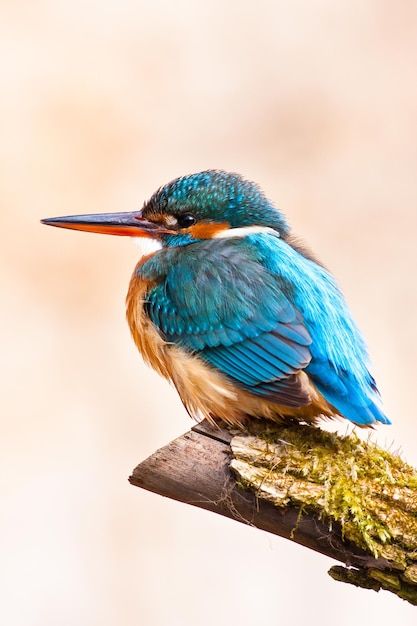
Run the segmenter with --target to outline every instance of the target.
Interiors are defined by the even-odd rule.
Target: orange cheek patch
[[[198,239],[209,239],[214,237],[218,233],[222,231],[226,230],[230,228],[230,224],[226,222],[200,222],[190,227],[185,231],[191,234],[193,238]]]

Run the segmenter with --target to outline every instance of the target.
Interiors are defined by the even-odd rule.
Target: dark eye
[[[191,226],[196,223],[196,219],[192,214],[188,213],[183,213],[185,214],[182,214],[177,217],[177,221],[180,228],[187,228]]]

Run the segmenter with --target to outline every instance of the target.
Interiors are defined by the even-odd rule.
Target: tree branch
[[[417,606],[417,531],[417,514],[416,483],[403,485],[399,496],[397,483],[391,490],[381,483],[381,498],[399,502],[402,516],[407,515],[408,545],[402,538],[391,536],[392,525],[387,529],[378,517],[386,515],[386,510],[370,513],[366,509],[366,533],[362,535],[362,527],[353,523],[352,518],[345,523],[346,514],[342,506],[343,517],[338,519],[337,508],[331,509],[325,501],[333,492],[325,493],[325,481],[317,469],[317,454],[322,459],[323,449],[328,452],[333,463],[334,451],[331,446],[351,439],[334,436],[312,427],[297,426],[272,428],[260,423],[253,425],[248,433],[238,435],[203,422],[157,451],[135,468],[130,479],[131,484],[164,496],[214,512],[283,537],[330,557],[346,565],[333,567],[329,573],[335,579],[373,590],[387,589]],[[364,487],[359,481],[357,473],[359,465],[352,466],[352,483],[362,491]],[[375,522],[375,528],[368,528],[370,519]],[[361,509],[355,516],[362,522]],[[349,502],[348,511],[357,504]],[[415,524],[408,524],[410,515]],[[368,445],[360,442],[361,450]],[[341,450],[336,455],[340,463]],[[383,453],[372,445],[372,450]],[[398,457],[392,457],[397,465]],[[392,479],[392,467],[388,471]]]

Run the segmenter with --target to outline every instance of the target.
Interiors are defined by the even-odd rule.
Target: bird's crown
[[[271,203],[256,184],[246,180],[238,174],[217,170],[208,170],[178,178],[160,188],[143,207],[142,216],[148,220],[165,224],[168,229],[176,229],[179,234],[185,232],[196,238],[208,238],[218,231],[226,229],[252,226],[269,227],[284,235],[288,233],[289,228],[284,216]]]

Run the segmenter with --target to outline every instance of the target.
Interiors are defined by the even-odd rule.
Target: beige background
[[[331,561],[275,537],[135,489],[126,480],[135,464],[191,425],[174,391],[143,365],[132,344],[124,317],[124,295],[138,253],[128,240],[54,230],[38,225],[41,216],[137,208],[159,185],[176,176],[210,167],[236,170],[260,183],[339,279],[368,340],[387,411],[395,423],[379,436],[417,464],[415,397],[416,312],[417,158],[417,4],[413,2],[337,0],[274,2],[62,0],[2,1],[0,21],[1,104],[0,109],[2,409],[1,582],[1,623],[8,626],[160,626],[298,624],[415,624],[417,612],[397,599],[336,584],[325,575]]]

